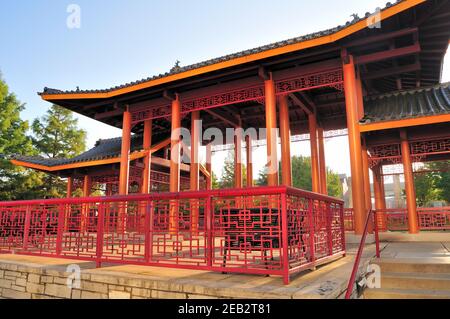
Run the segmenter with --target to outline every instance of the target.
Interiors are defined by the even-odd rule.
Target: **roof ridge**
[[[353,20],[345,22],[345,24],[323,30],[310,33],[260,46],[250,49],[243,50],[218,57],[209,59],[204,61],[177,68],[174,68],[168,72],[163,73],[120,85],[113,86],[109,88],[105,89],[81,90],[78,88],[74,90],[62,90],[45,87],[43,92],[38,92],[39,95],[48,94],[46,95],[59,94],[64,94],[107,93],[127,87],[144,83],[150,81],[181,73],[206,66],[211,65],[231,59],[249,55],[253,53],[263,52],[270,49],[279,48],[296,43],[300,43],[309,40],[323,36],[330,35],[370,17],[379,10],[383,11],[407,0],[398,0],[393,3],[387,2],[384,8],[377,7],[374,12],[366,12],[363,17],[359,17],[357,14],[353,14]]]

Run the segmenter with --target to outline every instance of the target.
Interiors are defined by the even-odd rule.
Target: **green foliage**
[[[86,147],[86,132],[78,128],[78,120],[73,117],[73,113],[66,109],[53,105],[41,119],[36,119],[33,123],[32,127],[33,133],[33,143],[39,155],[48,158],[70,158],[78,155],[84,151]],[[61,178],[48,174],[44,175],[44,183],[42,188],[48,198],[56,198],[65,196],[66,184]]]
[[[428,163],[414,175],[417,201],[419,206],[424,207],[428,205],[433,201],[445,201],[450,204],[450,161],[445,161],[441,162],[434,162]]]
[[[225,160],[224,165],[222,171],[222,176],[220,180],[218,183],[217,188],[221,188],[223,189],[230,188],[234,188],[235,182],[235,175],[234,168],[235,170],[234,156],[232,152],[230,152]],[[242,181],[242,185],[246,185],[247,177],[247,173],[246,166],[242,164],[242,175],[243,179]],[[214,189],[214,185],[213,183],[213,187]]]
[[[23,169],[10,163],[8,157],[15,155],[27,156],[36,154],[33,148],[31,140],[26,134],[29,127],[28,122],[20,119],[20,112],[24,110],[24,105],[19,102],[14,94],[10,93],[7,85],[0,76],[0,172],[0,200],[17,200],[34,198],[34,194],[42,183],[40,179],[41,174]]]
[[[53,105],[41,119],[35,119],[32,126],[33,134],[34,134],[33,143],[41,155],[48,158],[70,158],[80,154],[86,149],[86,131],[77,128],[78,120],[73,117],[73,113],[71,111],[55,105]]]
[[[291,160],[292,165],[292,169],[293,187],[301,189],[311,191],[312,189],[311,166],[311,157],[294,156]],[[327,179],[328,187],[328,192],[330,196],[341,198],[343,197],[343,189],[342,185],[340,181],[339,175],[328,169]],[[260,186],[267,185],[267,168],[265,168],[260,171],[259,176],[257,181],[257,185]],[[281,178],[281,167],[280,169],[280,180]]]
[[[213,171],[212,174],[212,189],[220,189],[220,186],[219,181],[215,173]]]
[[[219,181],[219,188],[224,189],[229,188],[233,188],[234,184],[234,159],[232,153],[230,152],[225,160],[224,165],[222,169],[222,175],[220,180]]]

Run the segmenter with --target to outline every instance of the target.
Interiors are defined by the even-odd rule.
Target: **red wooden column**
[[[88,220],[89,216],[89,208],[90,210],[89,204],[83,204],[82,207],[82,214],[80,224],[80,230],[82,233],[87,231]],[[91,189],[92,185],[90,176],[85,174],[83,184],[83,197],[89,197],[91,194]]]
[[[401,138],[401,142],[402,158],[404,171],[405,185],[406,199],[407,203],[408,217],[409,233],[414,234],[419,233],[419,226],[417,212],[416,199],[416,195],[415,191],[413,171],[409,144],[406,131],[402,130],[400,133]]]
[[[364,188],[365,200],[365,206],[367,211],[372,209],[371,192],[370,182],[369,161],[368,152],[365,143],[361,144],[362,150],[362,154],[361,152],[363,167]]]
[[[70,204],[66,206],[64,222],[64,231],[68,231],[70,215],[71,215],[71,206]],[[71,198],[72,197],[73,189],[73,179],[72,177],[68,177],[67,180],[67,185],[66,196],[67,198]]]
[[[211,190],[212,188],[212,179],[213,175],[212,168],[212,143],[208,143],[206,146],[206,169],[210,175],[206,179],[206,188],[207,190]]]
[[[200,116],[200,111],[195,111],[191,113],[191,153],[190,157],[191,161],[190,166],[190,191],[199,191],[199,164],[200,130],[199,126]],[[191,200],[191,225],[193,234],[196,234],[198,232],[199,220],[199,215],[198,200]]]
[[[67,198],[71,198],[72,197],[73,187],[73,179],[72,177],[68,177],[67,180],[67,185],[66,196]]]
[[[320,183],[319,162],[318,152],[317,129],[317,120],[315,114],[311,114],[308,116],[309,126],[310,137],[311,157],[311,167],[312,187],[312,191],[316,193],[321,193]]]
[[[152,155],[150,151],[152,144],[152,120],[145,120],[144,125],[143,148],[143,149],[148,152],[144,158],[144,168],[142,174],[143,174],[142,179],[142,186],[141,193],[146,194],[150,193],[150,189],[151,167],[151,159]]]
[[[252,138],[250,135],[246,135],[246,150],[247,170],[247,187],[252,187],[254,186],[253,181],[253,165],[252,146]]]
[[[324,130],[322,127],[318,127],[318,143],[319,165],[320,185],[321,193],[325,195],[329,194],[328,193],[327,176],[327,170],[325,156],[324,134]]]
[[[290,147],[291,139],[290,124],[288,99],[287,95],[283,95],[279,97],[279,115],[280,127],[281,149],[281,161],[282,184],[286,186],[292,186],[292,176],[291,153]]]
[[[128,106],[126,110],[123,114],[122,136],[121,153],[120,165],[119,180],[119,195],[128,195],[129,187],[129,181],[130,159],[131,137],[131,114],[129,111]],[[127,210],[126,203],[120,203],[118,210],[117,232],[121,232],[125,231],[126,227],[126,220]]]
[[[356,78],[355,71],[355,67],[352,56],[345,56],[343,65],[344,79],[344,85],[346,105],[347,122],[349,142],[351,167],[352,185],[352,195],[355,223],[355,234],[362,235],[364,229],[367,212],[365,210],[364,184],[361,143],[361,138],[359,128],[359,108]]]
[[[271,73],[268,80],[265,80],[265,105],[266,127],[267,151],[268,184],[270,186],[277,186],[279,179],[278,169],[277,146],[277,136],[276,101],[276,95],[275,86]]]
[[[362,171],[364,182],[364,192],[365,206],[365,210],[367,213],[372,209],[371,190],[370,181],[369,160],[368,153],[365,142],[363,142],[361,146],[362,147],[361,151],[361,155],[363,167],[363,173]],[[369,227],[368,229],[370,233],[373,233],[373,225],[369,223]]]
[[[386,209],[386,204],[384,190],[384,180],[382,174],[382,165],[377,165],[372,169],[374,180],[374,188],[375,204],[375,208],[378,212],[377,213],[377,218],[380,231],[386,231],[386,221],[385,214],[384,210]]]
[[[120,168],[119,189],[119,195],[128,195],[129,181],[130,158],[131,136],[131,114],[128,109],[123,113],[122,139],[121,150]]]
[[[199,129],[200,111],[195,111],[191,113],[191,152],[190,157],[191,161],[190,168],[190,190],[195,191],[199,190],[199,147],[200,139],[199,141],[200,135]]]
[[[235,163],[234,167],[235,179],[235,188],[242,188],[242,127],[240,126],[236,128],[234,139],[234,159]]]
[[[180,192],[180,164],[181,158],[180,154],[181,148],[180,142],[181,116],[181,105],[180,100],[177,94],[175,98],[172,102],[171,111],[172,109],[171,120],[171,148],[170,155],[171,159],[170,166],[170,184],[169,186],[170,192]],[[178,204],[176,200],[170,202],[169,217],[169,232],[172,234],[176,234],[178,230]]]

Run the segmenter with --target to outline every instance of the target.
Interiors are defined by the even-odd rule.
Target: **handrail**
[[[239,196],[278,195],[283,193],[289,195],[304,196],[316,200],[321,200],[343,205],[344,201],[333,197],[285,186],[261,186],[263,187],[211,190],[189,191],[172,193],[168,192],[164,193],[136,194],[124,195],[119,195],[108,197],[93,197],[71,198],[35,200],[28,200],[0,202],[0,208],[9,206],[28,205],[64,205],[77,204],[81,202],[86,203],[120,202],[129,201],[146,201],[157,200],[180,199],[198,199],[210,196],[216,197]]]
[[[376,216],[376,211],[370,210],[367,217],[363,234],[358,250],[353,268],[349,282],[347,287],[347,291],[344,299],[350,299],[353,291],[353,286],[355,283],[356,277],[360,263],[362,255],[365,245],[367,235],[369,230],[369,226],[372,215],[374,216],[374,229],[376,245],[376,254],[377,258],[380,258],[380,250],[379,241],[378,228],[378,224]]]

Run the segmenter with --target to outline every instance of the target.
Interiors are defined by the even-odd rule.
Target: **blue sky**
[[[32,0],[10,1],[2,0],[0,7],[0,37],[2,44],[0,51],[0,69],[10,88],[26,106],[23,117],[31,121],[45,112],[49,105],[35,94],[46,86],[61,89],[101,89],[136,80],[168,71],[178,59],[185,65],[230,53],[336,26],[350,20],[351,13],[357,13],[361,16],[368,11],[373,12],[376,7],[383,7],[386,1],[372,0],[348,0],[344,1],[322,0],[193,0],[189,1],[183,0]],[[120,131],[92,120],[80,116],[80,126],[88,131],[88,147],[92,146],[96,140],[120,135]],[[68,5],[73,3],[81,7],[81,29],[68,29],[66,23]],[[336,171],[348,172],[348,164],[328,162]],[[300,144],[293,147],[299,154],[308,155],[308,146]],[[449,63],[445,63],[445,80],[449,79]],[[327,148],[346,141],[337,142],[327,143]]]

